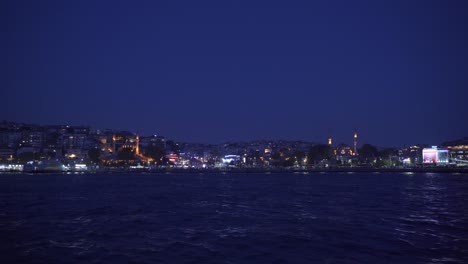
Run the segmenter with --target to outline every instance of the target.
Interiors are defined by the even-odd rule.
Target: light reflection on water
[[[454,200],[454,196],[451,196],[452,192],[453,183],[446,178],[451,176],[432,173],[426,173],[424,174],[419,174],[407,181],[401,197],[404,210],[402,210],[401,215],[396,220],[397,225],[394,230],[399,238],[412,244],[415,248],[422,249],[429,248],[434,252],[449,252],[452,257],[438,258],[431,258],[430,263],[435,261],[444,262],[463,263],[464,261],[459,257],[466,257],[468,252],[464,250],[462,254],[457,254],[453,253],[453,248],[457,248],[460,241],[466,240],[467,228],[460,226],[462,233],[457,232],[453,233],[448,231],[453,227],[453,218],[461,213],[458,208],[462,196]]]

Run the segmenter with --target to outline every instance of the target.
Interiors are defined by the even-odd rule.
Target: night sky
[[[1,1],[1,89],[0,120],[42,124],[68,124],[128,130],[145,135],[156,134],[180,141],[208,143],[262,139],[305,140],[326,143],[327,136],[332,136],[335,143],[351,143],[354,129],[358,130],[360,143],[370,143],[380,146],[401,146],[417,143],[436,144],[468,135],[468,4],[463,1],[172,1],[20,1]]]

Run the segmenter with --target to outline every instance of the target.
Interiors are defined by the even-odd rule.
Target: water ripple
[[[253,174],[245,175],[227,173],[223,175],[183,174],[140,175],[122,174],[115,175],[79,174],[80,181],[74,181],[72,175],[20,175],[0,178],[0,233],[3,239],[12,243],[1,243],[0,252],[6,261],[1,263],[275,263],[468,263],[468,179],[465,175],[413,174],[409,177],[403,174],[328,174]]]

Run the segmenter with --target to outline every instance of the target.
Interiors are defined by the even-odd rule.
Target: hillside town
[[[40,171],[51,170],[74,171],[112,170],[193,169],[199,170],[208,169],[257,169],[261,170],[280,169],[346,168],[355,167],[388,168],[430,166],[468,166],[468,137],[448,142],[444,142],[437,146],[417,144],[402,148],[381,148],[368,144],[360,145],[357,130],[350,134],[350,144],[334,144],[332,137],[325,142],[288,141],[284,140],[259,140],[247,142],[228,142],[221,144],[199,144],[174,141],[160,135],[139,135],[135,133],[110,129],[96,129],[86,126],[52,125],[37,125],[2,121],[0,125],[0,171]]]

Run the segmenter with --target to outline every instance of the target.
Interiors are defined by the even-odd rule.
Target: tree
[[[308,160],[309,164],[314,164],[315,161],[318,161],[326,159],[331,159],[333,156],[333,152],[330,146],[328,145],[323,144],[319,144],[311,147],[308,153]]]
[[[289,155],[288,155],[286,164],[284,165],[289,166],[299,165],[302,164],[305,157],[306,157],[306,153],[304,151],[296,150],[294,152]]]
[[[283,161],[283,159],[280,153],[279,152],[276,152],[272,153],[272,154],[270,158],[270,165],[273,166],[281,166],[281,165]]]
[[[161,146],[153,145],[152,144],[148,146],[145,151],[145,155],[152,158],[158,163],[160,163],[162,158],[166,155],[166,153],[165,149],[160,147]]]
[[[365,161],[371,161],[375,160],[378,156],[379,155],[378,151],[376,147],[370,144],[364,144],[358,151],[360,158]]]
[[[56,156],[56,152],[52,151],[47,151],[47,153],[46,153],[49,158],[55,158]]]
[[[378,152],[378,156],[383,159],[390,159],[391,156],[395,154],[395,150],[391,148],[388,148],[384,149]]]
[[[26,162],[34,160],[38,160],[40,157],[40,153],[36,152],[37,153],[29,152],[22,152],[24,153],[20,153],[17,158],[19,162]]]
[[[282,164],[285,167],[290,167],[294,166],[295,160],[295,159],[290,157],[289,155],[288,158],[287,156]]]
[[[100,161],[100,156],[101,152],[100,149],[96,148],[95,148],[88,150],[88,156],[91,161],[95,163],[99,163]]]
[[[281,154],[279,152],[275,152],[271,155],[271,159],[274,160],[280,160],[281,158]]]
[[[389,166],[398,165],[399,163],[398,159],[394,160],[392,160],[392,156],[396,154],[396,150],[391,148],[387,148],[382,150],[377,153],[382,161],[382,165],[385,166]]]

